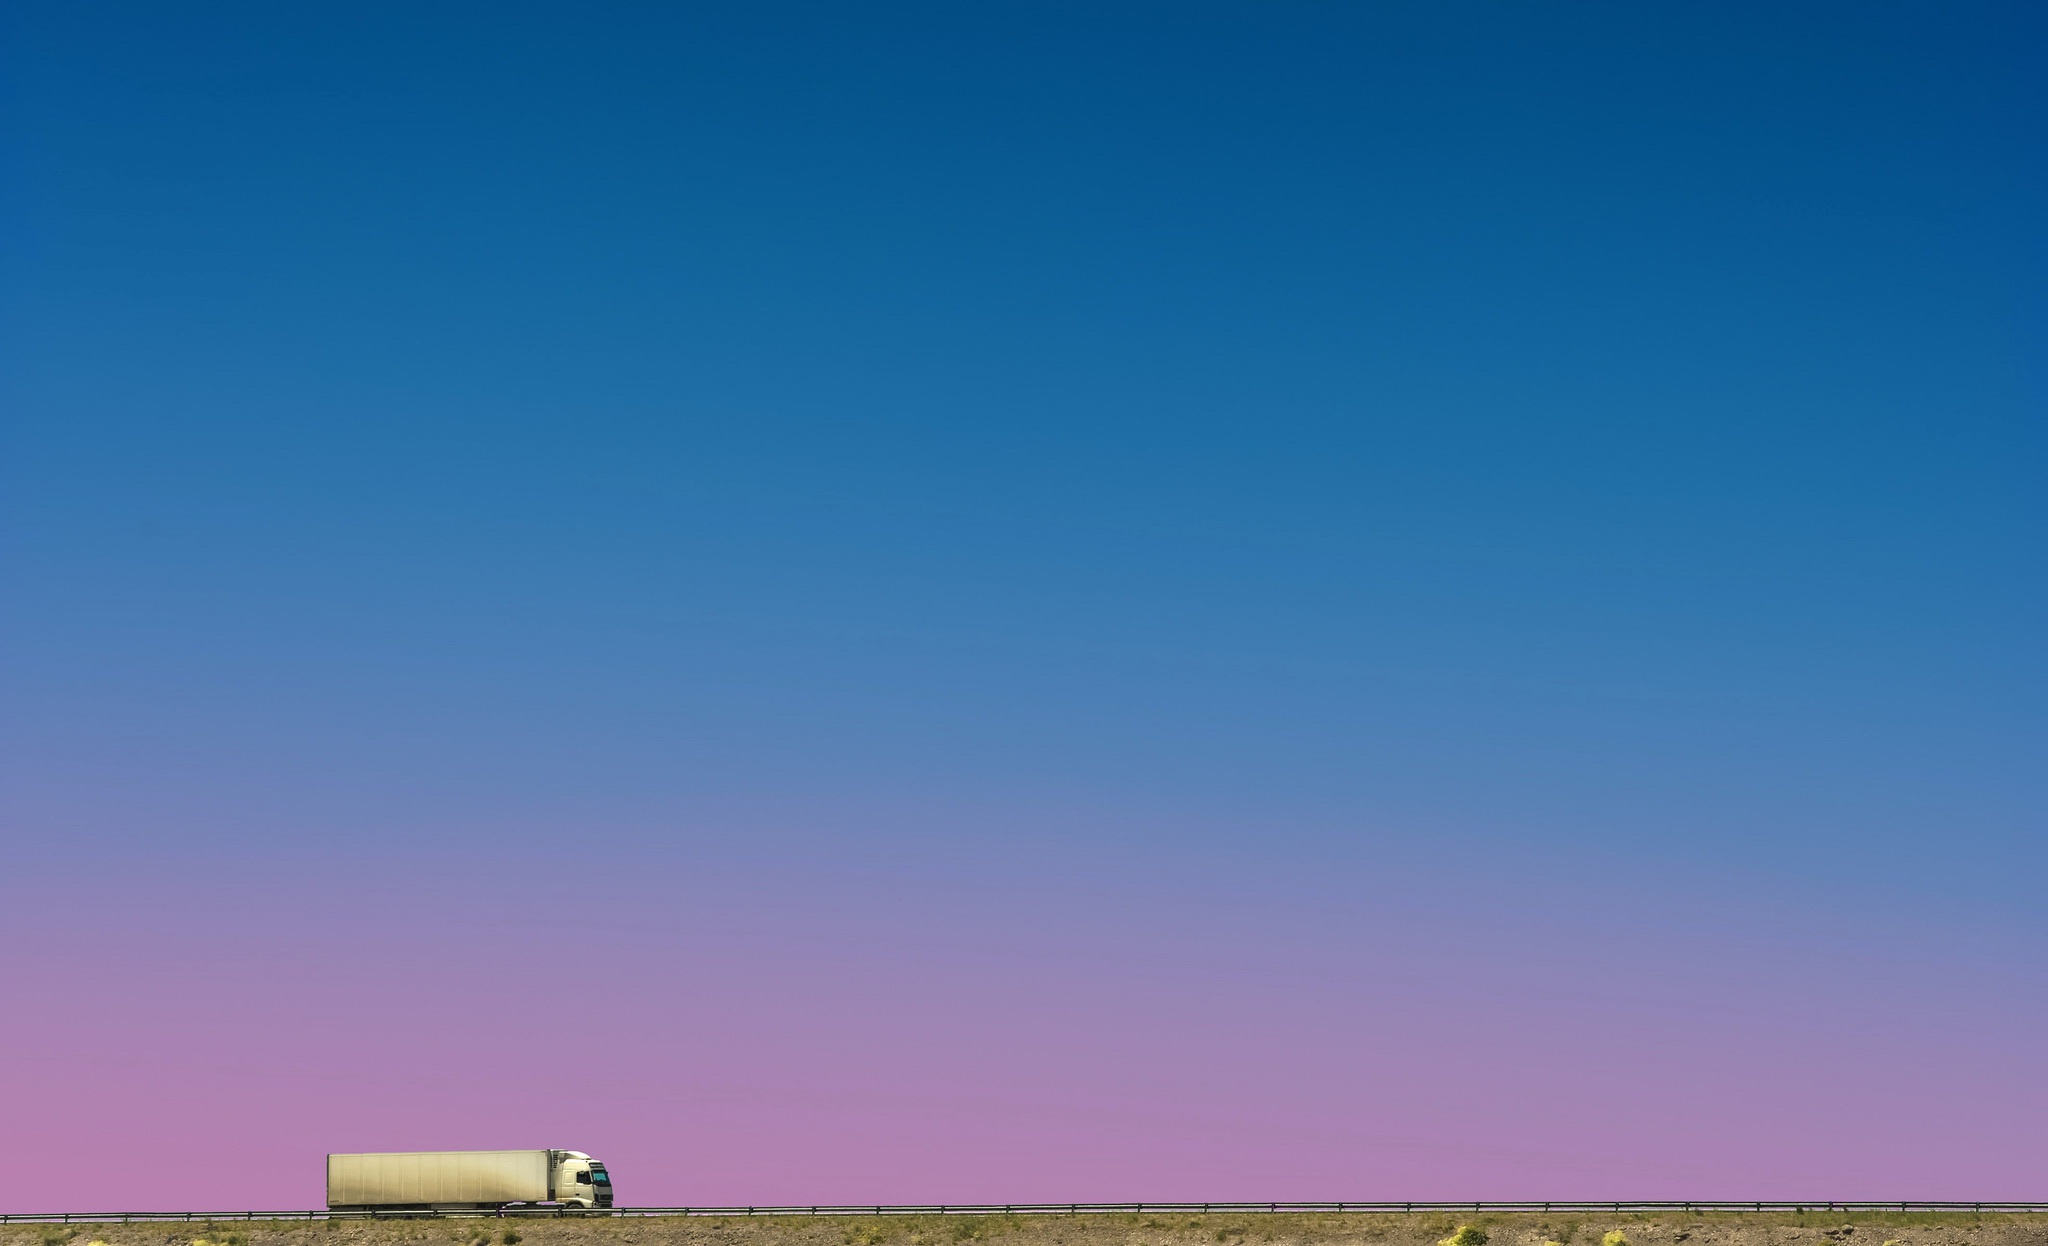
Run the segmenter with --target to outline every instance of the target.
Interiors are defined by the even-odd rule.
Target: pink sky
[[[610,881],[379,879],[327,863],[223,880],[70,877],[9,895],[7,993],[17,1003],[0,1048],[0,1207],[10,1210],[301,1208],[320,1205],[326,1151],[571,1146],[606,1159],[628,1204],[1208,1199],[1693,1198],[2023,1198],[2040,1196],[2039,1005],[1962,955],[1878,935],[1832,944],[1855,920],[1772,922],[1735,904],[1727,928],[1631,899],[1517,910],[1481,887],[1463,916],[1412,892],[1395,873],[1367,893],[1309,882],[1278,892],[1256,877],[1143,885],[1020,876],[1002,885],[895,866],[838,881],[785,866],[728,861],[626,870]]]

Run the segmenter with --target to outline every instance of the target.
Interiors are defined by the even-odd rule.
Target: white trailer
[[[517,1150],[338,1154],[327,1155],[327,1206],[336,1210],[377,1210],[497,1209],[508,1205],[549,1203],[580,1208],[612,1207],[612,1185],[604,1165],[583,1152],[566,1150]]]

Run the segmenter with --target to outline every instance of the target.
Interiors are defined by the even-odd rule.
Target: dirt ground
[[[471,1218],[401,1221],[250,1222],[0,1226],[0,1246],[847,1246],[1435,1246],[1467,1224],[1478,1227],[1492,1246],[1615,1246],[1609,1235],[1619,1231],[1628,1246],[2012,1246],[2048,1246],[2048,1215],[1854,1213],[1477,1215],[1415,1214],[1109,1215],[658,1218]],[[1466,1246],[1480,1246],[1468,1232]]]

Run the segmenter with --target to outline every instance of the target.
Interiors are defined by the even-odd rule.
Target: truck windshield
[[[595,1184],[606,1185],[610,1184],[609,1176],[605,1170],[597,1167],[593,1167],[590,1176],[591,1181]]]

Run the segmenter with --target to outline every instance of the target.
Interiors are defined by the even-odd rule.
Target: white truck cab
[[[579,1151],[550,1151],[552,1164],[551,1181],[554,1201],[565,1206],[588,1208],[610,1208],[613,1204],[613,1189],[604,1164]]]

